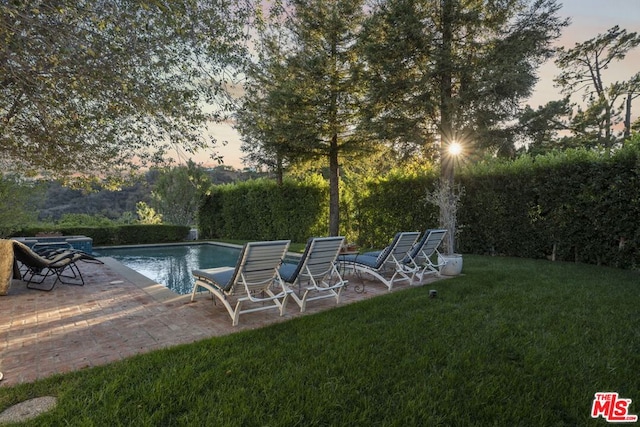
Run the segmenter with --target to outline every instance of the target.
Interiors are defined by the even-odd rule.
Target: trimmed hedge
[[[407,176],[397,173],[390,176],[371,178],[366,181],[365,191],[354,198],[356,217],[356,222],[359,226],[359,232],[354,240],[362,247],[369,248],[378,248],[386,246],[397,231],[424,231],[428,228],[433,228],[438,222],[439,213],[437,207],[426,203],[425,199],[427,192],[432,190],[438,178],[434,173],[418,176],[413,175]]]
[[[245,240],[263,240],[290,239],[295,242],[305,242],[310,236],[326,235],[328,230],[328,186],[321,177],[311,177],[302,182],[286,180],[280,187],[275,181],[262,179],[218,186],[214,186],[211,192],[202,200],[198,214],[198,225],[200,238],[209,239],[219,238]]]
[[[640,263],[640,142],[631,143],[610,157],[605,157],[589,151],[575,150],[535,157],[524,157],[512,162],[492,161],[467,168],[456,176],[456,182],[464,186],[465,191],[458,214],[458,233],[457,248],[460,253],[488,254],[580,262],[626,268],[638,268]],[[354,197],[354,222],[359,224],[357,242],[366,247],[384,247],[396,231],[420,231],[438,226],[438,209],[424,201],[426,193],[434,188],[437,177],[432,174],[417,176],[394,175],[367,180],[367,190]]]
[[[456,179],[465,189],[458,215],[459,232],[457,246],[460,253],[488,254],[582,262],[625,268],[638,268],[640,262],[640,139],[630,143],[611,157],[606,157],[584,150],[575,150],[535,157],[524,157],[512,162],[491,161],[470,167],[457,174]],[[280,188],[275,182],[262,180],[215,187],[210,196],[204,198],[200,211],[199,230],[201,237],[250,240],[290,239],[295,242],[304,242],[308,237],[326,235],[328,227],[328,185],[319,176],[302,183],[287,180]],[[427,171],[420,174],[395,172],[387,176],[358,180],[348,176],[341,184],[341,234],[363,247],[384,247],[397,231],[421,231],[438,226],[438,208],[425,202],[426,193],[432,190],[438,178],[436,173]]]
[[[65,236],[74,235],[81,235],[92,238],[94,246],[162,243],[166,243],[184,241],[188,235],[190,227],[175,225],[151,225],[133,224],[131,225],[126,225],[106,227],[59,227],[51,228],[35,227],[25,228],[14,234],[14,236],[34,236],[39,233],[46,232],[58,232]]]
[[[640,264],[640,153],[637,144],[631,144],[610,157],[603,158],[591,152],[577,150],[533,158],[524,158],[516,162],[495,166],[490,169],[474,168],[472,173],[464,175],[460,178],[467,192],[459,217],[463,232],[460,236],[459,247],[462,252],[500,254],[533,258],[542,258],[598,264],[627,268],[637,268]]]

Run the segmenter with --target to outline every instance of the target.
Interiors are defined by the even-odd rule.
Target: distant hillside
[[[141,201],[150,203],[151,193],[153,186],[158,175],[158,171],[151,171],[138,181],[118,191],[101,191],[89,193],[64,187],[57,182],[49,182],[46,186],[46,190],[40,209],[39,219],[45,221],[49,220],[56,221],[64,214],[69,213],[79,213],[93,215],[102,215],[110,219],[118,219],[126,212],[136,213],[136,204]],[[264,176],[264,174],[246,170],[242,171],[223,165],[207,170],[214,184],[223,184],[236,182]]]

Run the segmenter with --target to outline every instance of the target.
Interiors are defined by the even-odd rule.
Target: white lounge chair
[[[286,284],[297,285],[299,293],[290,288],[292,297],[299,306],[301,313],[305,311],[307,302],[321,299],[334,297],[339,305],[342,290],[347,283],[341,276],[336,265],[336,260],[344,241],[344,237],[325,237],[321,238],[312,238],[308,240],[305,250],[298,264],[290,263],[283,263],[279,270],[281,277]],[[313,292],[318,292],[317,296],[309,296]]]
[[[433,274],[440,275],[440,269],[447,263],[438,261],[435,265],[432,259],[434,254],[440,255],[437,249],[442,242],[447,231],[446,229],[428,229],[410,250],[405,258],[401,262],[408,266],[412,266],[415,270],[415,276],[419,277],[421,283],[425,274]],[[367,252],[361,255],[373,256],[378,257],[383,251]]]
[[[356,272],[366,273],[376,278],[386,285],[389,291],[391,291],[396,281],[406,280],[412,283],[414,274],[417,272],[417,267],[411,263],[404,262],[409,251],[416,242],[420,234],[419,232],[400,232],[395,235],[390,245],[388,246],[376,256],[367,254],[351,255],[342,255],[338,258],[346,270],[350,269]],[[386,278],[392,270],[391,279]]]
[[[447,232],[447,229],[434,229],[432,230],[427,230],[421,239],[416,244],[408,254],[414,264],[419,268],[415,275],[421,283],[424,276],[428,274],[435,274],[436,276],[440,276],[440,268],[447,264],[438,260],[436,264],[434,264],[432,259],[435,254],[440,255],[438,249],[442,242]]]
[[[200,287],[207,289],[222,302],[232,319],[233,327],[238,324],[240,314],[272,309],[278,309],[281,317],[284,313],[289,292],[279,275],[278,269],[290,244],[290,240],[283,240],[279,241],[251,242],[244,245],[235,268],[231,267],[224,267],[193,270],[192,273],[196,278],[191,297],[191,301],[193,301]],[[262,305],[242,310],[242,305],[246,302],[258,303]],[[230,297],[236,297],[235,309],[229,301]],[[274,293],[273,286],[281,288],[278,293]]]

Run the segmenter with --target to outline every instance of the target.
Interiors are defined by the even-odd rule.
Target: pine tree
[[[249,85],[255,89],[240,116],[245,135],[250,135],[245,140],[245,151],[257,150],[257,154],[276,162],[297,162],[313,160],[328,166],[330,193],[330,210],[329,235],[337,235],[339,231],[339,170],[343,156],[363,150],[365,138],[356,131],[359,123],[359,107],[362,101],[362,85],[359,78],[362,66],[357,50],[357,36],[365,16],[364,2],[360,0],[293,0],[282,5],[271,18],[280,23],[277,30],[286,43],[266,45],[272,48],[255,72]],[[269,40],[274,41],[274,33],[268,33]]]

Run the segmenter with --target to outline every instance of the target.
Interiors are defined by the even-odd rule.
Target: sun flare
[[[449,154],[453,155],[454,156],[458,156],[462,151],[462,147],[459,143],[455,142],[450,143],[448,149]]]

